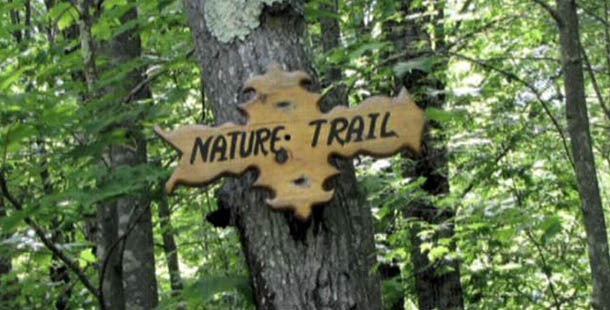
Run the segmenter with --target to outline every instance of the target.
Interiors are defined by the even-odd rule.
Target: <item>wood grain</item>
[[[319,109],[320,95],[308,91],[300,85],[310,78],[305,72],[286,72],[276,65],[272,65],[266,74],[250,78],[243,88],[255,90],[255,98],[239,107],[248,115],[248,124],[238,125],[229,122],[216,127],[200,125],[187,125],[168,133],[156,126],[154,131],[182,154],[180,161],[166,185],[166,190],[171,193],[178,184],[200,186],[228,174],[240,174],[252,166],[260,171],[255,185],[270,188],[274,194],[266,203],[274,208],[294,210],[296,216],[303,220],[309,218],[313,206],[332,200],[334,191],[324,189],[324,181],[340,172],[329,161],[331,155],[349,157],[364,154],[380,157],[394,154],[406,148],[419,152],[424,124],[424,115],[404,90],[395,98],[379,96],[369,98],[354,108],[339,106],[324,114]]]

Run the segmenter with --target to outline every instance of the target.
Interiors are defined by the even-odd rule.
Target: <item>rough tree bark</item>
[[[378,277],[371,272],[375,257],[371,214],[362,194],[357,188],[352,165],[350,161],[336,161],[343,172],[333,183],[336,189],[335,200],[314,210],[313,220],[301,224],[291,213],[275,212],[265,205],[264,198],[269,197],[269,192],[252,188],[254,172],[250,172],[239,178],[227,178],[219,196],[220,207],[230,212],[230,223],[238,229],[249,268],[252,274],[255,300],[258,309],[360,309],[375,310],[382,309]],[[301,1],[278,1],[270,7],[263,5],[263,1],[244,1],[184,0],[189,16],[189,22],[195,41],[208,97],[212,103],[219,123],[231,121],[245,122],[235,106],[247,100],[242,91],[243,82],[249,77],[263,73],[269,64],[276,61],[289,70],[304,70],[312,74],[312,65],[304,45],[306,28]],[[207,20],[206,10],[219,10],[232,20],[254,17],[260,24],[251,28],[244,40],[237,38],[224,43],[215,35],[219,29],[214,20]],[[239,5],[251,6],[248,10],[238,9]],[[231,31],[223,28],[219,31]]]
[[[597,177],[595,162],[592,147],[586,101],[583,68],[583,62],[581,56],[579,26],[576,1],[572,0],[558,0],[556,15],[560,33],[561,56],[564,75],[566,102],[566,114],[576,172],[576,177],[587,238],[589,260],[593,279],[593,309],[610,310],[610,258],[605,220]]]
[[[411,261],[414,269],[415,281],[419,310],[443,309],[464,309],[463,292],[461,284],[459,261],[446,257],[434,262],[430,261],[426,252],[422,252],[421,245],[425,242],[436,242],[443,238],[452,238],[454,234],[453,211],[448,209],[441,209],[424,201],[414,201],[405,208],[405,216],[422,223],[437,225],[437,233],[428,240],[422,240],[418,235],[422,228],[420,224],[414,223],[410,232],[411,240]],[[405,51],[404,57],[400,61],[412,60],[421,57],[432,57],[435,49],[443,48],[443,26],[438,21],[442,18],[443,7],[436,7],[436,16],[425,16],[423,9],[409,0],[403,2],[402,13],[404,17],[420,13],[418,18],[405,18],[404,22],[393,29],[391,35],[399,51]],[[443,196],[449,194],[448,163],[445,134],[442,125],[434,121],[428,121],[423,143],[423,152],[415,160],[414,166],[407,168],[403,175],[416,179],[422,177],[426,180],[421,189],[434,196]],[[430,107],[442,109],[445,102],[445,96],[440,93],[445,87],[442,81],[434,78],[429,72],[413,69],[397,79],[397,88],[405,87],[416,96],[418,105],[424,109]],[[431,21],[434,25],[435,36],[429,33],[425,25]],[[455,243],[450,243],[451,250],[455,250]],[[434,67],[442,70],[443,63]]]

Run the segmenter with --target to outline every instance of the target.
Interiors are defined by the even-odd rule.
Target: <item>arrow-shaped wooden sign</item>
[[[322,113],[319,108],[320,94],[308,92],[300,85],[310,78],[305,72],[285,72],[277,65],[272,65],[266,74],[254,77],[246,82],[245,89],[252,89],[257,93],[254,98],[239,107],[248,114],[248,123],[244,125],[226,123],[214,128],[202,125],[187,125],[168,133],[156,126],[154,131],[182,154],[181,160],[166,185],[166,190],[171,193],[178,184],[198,186],[208,183],[223,175],[243,173],[248,167],[256,167],[260,173],[255,185],[268,187],[275,195],[266,202],[275,209],[292,209],[301,220],[309,218],[312,206],[331,200],[335,191],[322,188],[326,179],[340,172],[328,162],[332,154],[348,157],[364,154],[386,157],[406,148],[419,152],[424,124],[423,112],[403,90],[396,98],[378,96],[369,98],[354,108],[339,106],[326,113]]]

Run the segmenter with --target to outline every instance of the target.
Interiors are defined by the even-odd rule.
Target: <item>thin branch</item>
[[[138,83],[135,87],[131,89],[128,95],[124,97],[121,101],[123,103],[128,103],[132,101],[135,97],[137,93],[138,93],[151,82],[158,77],[163,74],[167,70],[166,65],[150,74],[143,80]],[[193,48],[185,53],[184,57],[189,58],[194,52]]]
[[[602,23],[605,27],[609,27],[608,21],[602,18],[596,14],[590,9],[579,3],[577,3],[577,7],[583,10],[583,12],[591,17],[598,22]]]
[[[555,289],[555,287],[552,281],[551,266],[547,262],[546,255],[545,257],[543,246],[538,243],[535,239],[530,230],[526,228],[524,231],[530,242],[534,245],[540,256],[542,265],[542,270],[547,280],[550,292],[553,299],[556,310],[561,310],[561,303]],[[511,190],[517,201],[517,206],[522,208],[523,200],[518,190],[515,186],[511,186]]]
[[[90,281],[81,268],[52,242],[46,235],[42,227],[37,224],[33,219],[28,216],[26,216],[24,220],[35,232],[47,249],[48,249],[64,263],[66,267],[76,274],[79,279],[91,294],[94,295],[101,303],[101,297],[98,290]],[[8,187],[3,170],[0,170],[0,187],[3,195],[13,206],[17,211],[23,211],[24,209],[21,203],[9,192]]]
[[[527,229],[525,229],[525,234],[528,238],[530,242],[534,245],[538,252],[540,256],[542,264],[543,273],[547,279],[548,284],[551,295],[554,301],[555,307],[557,310],[561,309],[562,302],[560,302],[557,294],[555,290],[555,287],[552,281],[551,268],[548,264],[542,247],[535,239],[531,232]]]
[[[465,2],[459,11],[459,14],[464,14],[468,9],[473,1],[474,0],[466,0]],[[453,34],[454,32],[454,34],[458,32],[461,27],[463,20],[464,19],[459,19],[461,20],[458,20],[454,28]]]
[[[516,136],[512,136],[510,141],[496,156],[493,161],[493,164],[496,165],[515,147],[517,143],[516,138]],[[482,182],[481,181],[483,177],[484,176],[479,176],[472,178],[470,183],[468,185],[462,192],[459,197],[462,199],[477,185]],[[491,175],[492,173],[488,174]]]
[[[531,61],[549,61],[559,63],[561,63],[561,60],[557,58],[549,57],[517,57],[507,56],[504,56],[500,57],[494,57],[483,59],[479,59],[482,61],[499,61],[510,60]]]
[[[449,52],[448,55],[454,56],[468,61],[489,70],[495,71],[509,78],[518,82],[533,92],[537,99],[541,104],[545,112],[552,122],[557,131],[561,138],[564,149],[568,160],[573,168],[575,169],[575,165],[571,156],[568,145],[566,137],[561,126],[550,110],[547,104],[543,99],[539,91],[532,85],[519,77],[515,74],[501,69],[467,56],[461,54]]]
[[[547,11],[560,27],[561,26],[563,25],[563,22],[558,12],[554,9],[547,3],[543,0],[530,0],[532,1],[539,5]]]
[[[610,122],[610,109],[607,107],[599,86],[597,80],[586,51],[579,39],[579,44],[583,60],[584,60],[585,68],[589,75],[596,95],[601,107]]]
[[[501,23],[509,23],[513,21],[519,17],[518,15],[512,15],[496,19],[494,19],[472,31],[465,34],[460,37],[457,37],[454,41],[447,44],[444,49],[448,50],[452,49],[457,46],[461,48],[470,41],[466,40],[484,31],[493,27],[501,27]],[[459,44],[463,42],[467,42],[462,44]]]

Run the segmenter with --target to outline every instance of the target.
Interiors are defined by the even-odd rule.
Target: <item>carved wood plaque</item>
[[[354,108],[339,106],[326,113],[322,113],[319,108],[320,94],[308,92],[300,85],[310,78],[305,72],[285,72],[277,65],[272,65],[264,75],[253,77],[246,82],[245,89],[255,90],[256,95],[252,100],[239,106],[248,116],[247,125],[239,125],[229,122],[216,127],[200,125],[187,125],[168,133],[156,126],[154,131],[182,154],[180,161],[166,185],[167,192],[171,193],[178,184],[198,186],[208,183],[223,175],[242,173],[250,167],[256,167],[260,172],[255,184],[273,190],[273,197],[266,203],[274,209],[292,209],[300,219],[308,219],[313,205],[330,201],[335,191],[323,189],[323,184],[328,178],[340,172],[328,161],[333,154],[351,158],[359,154],[367,154],[375,156],[387,156],[406,148],[419,152],[424,124],[424,115],[404,90],[395,98],[379,96],[369,98]]]

